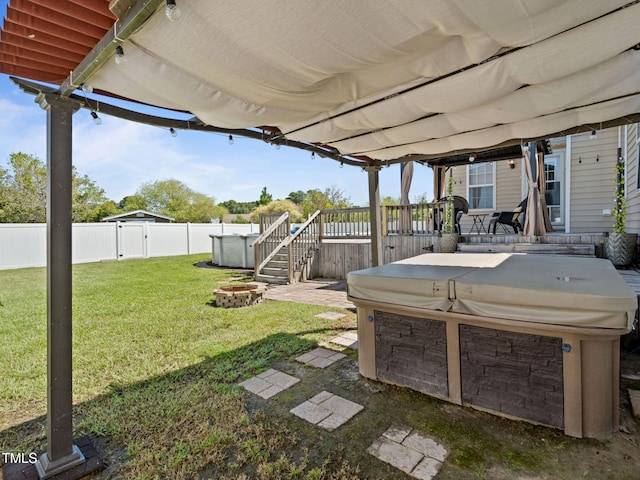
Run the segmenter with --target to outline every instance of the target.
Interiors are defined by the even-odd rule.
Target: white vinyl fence
[[[206,253],[212,252],[212,240],[208,235],[217,234],[236,234],[258,233],[260,227],[256,224],[212,224],[129,222],[77,223],[72,226],[72,253],[73,263],[85,263],[112,260]],[[30,267],[41,267],[46,265],[46,224],[0,224],[0,269],[14,269]]]

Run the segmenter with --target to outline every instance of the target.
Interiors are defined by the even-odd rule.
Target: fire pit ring
[[[235,285],[223,286],[213,291],[216,296],[216,301],[215,303],[217,307],[232,308],[236,308],[254,305],[262,302],[266,288],[263,286],[253,283],[250,283],[242,285]]]

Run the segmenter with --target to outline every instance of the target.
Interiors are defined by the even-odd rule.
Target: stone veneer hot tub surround
[[[362,376],[412,388],[453,403],[469,406],[503,416],[559,428],[571,436],[607,439],[619,428],[619,340],[630,329],[637,304],[635,295],[607,260],[506,254],[426,254],[396,263],[350,273],[348,279],[349,300],[356,305],[358,312],[359,368]]]
[[[250,283],[243,285],[239,285],[223,286],[213,291],[216,296],[216,307],[232,308],[236,308],[254,305],[263,301],[264,292],[267,291],[265,287],[257,284]]]

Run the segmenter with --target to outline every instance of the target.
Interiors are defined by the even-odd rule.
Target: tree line
[[[349,208],[354,206],[341,190],[334,187],[291,192],[286,199],[273,200],[266,187],[262,189],[258,200],[251,202],[240,202],[229,200],[216,204],[215,198],[192,190],[182,182],[174,179],[143,183],[135,193],[116,202],[107,198],[105,191],[86,175],[80,175],[73,166],[72,173],[72,222],[98,222],[106,217],[134,210],[144,210],[172,217],[178,222],[208,223],[229,213],[250,215],[250,221],[257,223],[260,213],[289,211],[293,223],[302,222],[316,210]],[[8,168],[0,167],[0,223],[46,223],[46,166],[38,157],[19,152],[10,154]]]

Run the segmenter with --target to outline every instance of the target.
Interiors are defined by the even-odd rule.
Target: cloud
[[[4,97],[0,97],[0,152],[0,164],[5,164],[8,160],[10,154],[20,152],[35,155],[44,160],[46,156],[46,113],[34,104],[29,105]],[[25,95],[25,100],[31,98]]]
[[[180,180],[194,190],[212,196],[211,188],[213,181],[230,177],[233,172],[228,168],[206,160],[190,143],[188,138],[172,137],[167,130],[104,116],[103,123],[99,127],[89,121],[79,122],[74,131],[74,163],[80,172],[86,174],[104,188],[109,197],[117,201],[127,195],[133,194],[142,183],[168,179]]]
[[[142,183],[173,178],[181,181],[195,191],[214,197],[218,202],[233,199],[240,202],[257,200],[264,185],[275,198],[285,198],[291,191],[317,189],[323,190],[335,185],[355,204],[364,205],[368,204],[368,176],[358,168],[345,165],[342,170],[335,161],[319,158],[312,159],[308,152],[285,147],[278,149],[263,142],[234,136],[234,145],[229,145],[227,135],[182,131],[174,139],[167,130],[102,115],[103,125],[94,125],[88,110],[79,110],[73,117],[73,162],[80,174],[87,175],[115,201],[134,193]],[[10,154],[20,151],[37,156],[46,162],[46,113],[33,103],[33,97],[22,93],[7,79],[0,75],[0,165],[5,165]],[[400,197],[399,167],[384,168],[380,173],[380,196]],[[416,165],[410,199],[426,191],[432,198],[432,169]]]

